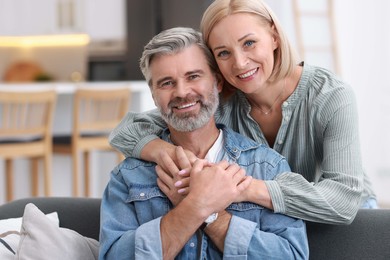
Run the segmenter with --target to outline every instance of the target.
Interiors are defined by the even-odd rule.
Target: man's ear
[[[224,83],[224,79],[221,74],[217,73],[216,72],[217,87],[219,94],[222,91]]]
[[[154,91],[152,86],[150,86],[150,90],[152,98],[154,102],[155,106],[157,106],[156,101],[154,94]]]

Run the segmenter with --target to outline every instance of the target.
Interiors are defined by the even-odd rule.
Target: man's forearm
[[[224,250],[224,244],[231,218],[231,214],[224,210],[224,211],[219,212],[217,220],[209,225],[204,229],[204,231],[210,238],[220,251],[221,251],[222,254]]]
[[[163,259],[174,259],[179,252],[180,252],[186,243],[197,230],[204,221],[205,217],[200,215],[195,208],[191,206],[191,202],[189,201],[183,200],[179,205],[170,211],[162,218],[160,227],[162,246],[163,255]]]

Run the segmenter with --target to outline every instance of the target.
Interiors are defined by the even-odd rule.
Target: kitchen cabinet
[[[84,2],[83,10],[83,14],[84,28],[91,38],[92,41],[113,40],[124,40],[126,37],[126,0],[83,0],[79,3]]]
[[[13,36],[33,35],[40,34],[51,34],[55,33],[56,27],[56,19],[55,15],[56,7],[56,1],[48,0],[30,1],[32,0],[0,0],[0,35]]]
[[[82,15],[84,1],[64,0],[41,0],[37,1],[25,0],[0,0],[0,35],[14,36],[37,35],[59,34],[66,33],[80,33],[84,32],[83,23],[83,13]]]
[[[126,17],[127,21],[127,49],[126,58],[128,77],[133,80],[141,80],[144,78],[139,68],[139,59],[141,56],[145,44],[156,34],[163,30],[177,26],[191,27],[197,29],[199,29],[200,20],[204,11],[213,1],[209,0],[183,1],[184,0],[129,0],[126,5],[127,13]]]
[[[126,0],[24,0],[0,0],[0,36],[17,36],[34,35],[86,33],[90,35],[92,41],[98,40],[117,39],[124,39],[126,33],[125,26],[125,8]]]

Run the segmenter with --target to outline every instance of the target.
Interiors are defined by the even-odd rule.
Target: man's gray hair
[[[152,61],[154,57],[164,55],[170,55],[175,54],[195,44],[200,47],[204,54],[207,61],[212,72],[219,72],[217,65],[214,59],[213,55],[209,49],[203,41],[201,33],[191,28],[183,27],[176,27],[169,29],[165,30],[153,37],[149,42],[144,48],[140,62],[140,67],[143,74],[149,86],[152,87],[152,81],[149,68]]]

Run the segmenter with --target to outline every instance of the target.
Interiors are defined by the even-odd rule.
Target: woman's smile
[[[256,73],[257,73],[257,72],[259,68],[258,67],[254,69],[253,69],[242,74],[239,74],[237,77],[241,79],[247,79],[251,77]]]

